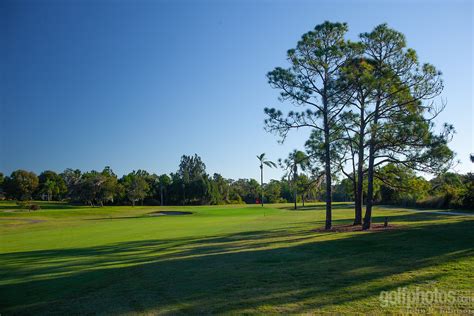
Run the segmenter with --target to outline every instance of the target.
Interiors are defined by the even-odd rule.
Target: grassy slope
[[[70,207],[59,204],[43,205],[43,210],[33,213],[0,213],[0,313],[64,313],[68,311],[79,313],[260,313],[369,312],[400,311],[398,307],[380,308],[379,293],[383,290],[395,290],[400,287],[447,290],[474,290],[473,256],[474,218],[436,214],[416,214],[397,209],[375,209],[375,222],[381,222],[386,215],[400,229],[378,232],[318,233],[311,230],[323,226],[324,212],[322,205],[310,207],[303,211],[290,211],[281,206],[241,206],[187,207],[194,215],[148,217],[146,213],[162,209],[184,209],[179,207],[106,207],[102,208]],[[334,215],[336,224],[350,223],[353,213],[346,205],[336,205]],[[12,209],[14,205],[2,202],[0,209]],[[44,220],[32,224],[31,219]],[[13,217],[26,220],[8,220]]]

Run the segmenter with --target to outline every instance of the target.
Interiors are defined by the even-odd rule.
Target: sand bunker
[[[172,215],[170,216],[177,215],[189,215],[193,214],[192,212],[184,211],[156,211],[158,212],[154,212],[147,214],[150,216],[159,216]]]

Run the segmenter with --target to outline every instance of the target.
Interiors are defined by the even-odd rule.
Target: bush
[[[466,178],[466,184],[465,182],[466,188],[462,198],[462,202],[463,208],[474,210],[474,173],[468,173],[467,177]]]
[[[238,199],[234,200],[230,200],[229,199],[228,204],[246,204],[245,201],[244,201],[241,199]]]
[[[469,200],[463,200],[466,198],[461,194],[455,191],[449,190],[446,193],[428,197],[417,202],[416,205],[423,208],[434,208],[438,209],[457,208],[461,208],[466,207],[465,204]]]
[[[30,203],[31,205],[30,201],[16,201],[17,206],[18,206],[22,209],[29,209],[30,207]]]
[[[446,208],[447,204],[447,200],[445,195],[439,195],[435,196],[430,196],[423,199],[417,202],[417,206],[424,208]]]
[[[29,206],[29,210],[32,211],[36,211],[41,209],[41,207],[37,204],[32,204]]]
[[[40,210],[41,209],[40,205],[33,203],[30,201],[16,201],[16,204],[22,209],[32,211]]]
[[[159,206],[161,205],[161,201],[157,200],[159,199],[150,198],[149,199],[145,199],[143,203],[144,205],[149,206]]]

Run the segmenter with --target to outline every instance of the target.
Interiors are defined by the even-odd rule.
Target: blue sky
[[[46,169],[61,171],[69,167],[85,170],[100,169],[109,164],[119,176],[136,168],[158,173],[167,173],[176,171],[181,154],[199,154],[206,164],[209,173],[218,172],[229,178],[259,177],[256,154],[264,152],[273,160],[284,157],[293,149],[302,147],[308,133],[302,130],[291,134],[283,145],[277,144],[277,138],[263,130],[263,107],[268,106],[289,107],[279,104],[277,91],[271,90],[264,75],[276,66],[287,66],[285,52],[294,46],[302,34],[325,20],[347,22],[350,29],[349,38],[355,40],[359,33],[369,31],[378,24],[385,22],[406,35],[409,45],[418,51],[421,61],[430,62],[443,71],[445,84],[443,97],[449,104],[437,122],[452,122],[458,131],[451,145],[462,162],[456,169],[461,172],[474,170],[468,159],[469,152],[474,152],[473,73],[473,6],[470,1],[203,1],[7,1],[0,3],[0,171],[8,174],[13,170],[21,168],[39,172]],[[267,178],[279,178],[282,170],[267,170]]]

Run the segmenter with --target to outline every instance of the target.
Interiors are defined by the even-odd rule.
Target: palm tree
[[[261,175],[261,206],[263,207],[264,190],[263,187],[263,169],[264,165],[268,166],[268,167],[272,168],[277,166],[274,162],[270,161],[265,158],[265,153],[263,153],[257,156],[257,157],[260,163]]]
[[[309,167],[309,163],[308,156],[304,152],[296,150],[290,153],[288,157],[282,162],[280,159],[280,164],[286,168],[287,170],[288,179],[293,178],[292,183],[293,181],[294,197],[294,209],[297,210],[297,188],[298,166],[301,170],[305,170]]]

